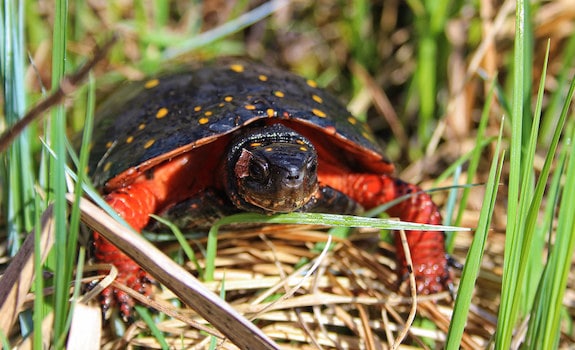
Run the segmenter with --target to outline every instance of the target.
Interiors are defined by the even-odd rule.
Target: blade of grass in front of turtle
[[[50,172],[48,183],[49,200],[54,202],[54,214],[56,235],[52,258],[49,264],[54,272],[54,346],[63,345],[66,335],[66,322],[68,310],[69,287],[71,280],[71,273],[74,265],[68,266],[70,260],[69,255],[76,253],[68,251],[69,234],[67,228],[67,205],[65,196],[67,187],[65,177],[66,161],[67,157],[65,145],[66,123],[65,106],[59,105],[54,107],[46,130],[50,146],[54,152],[54,156],[49,158],[49,165]],[[68,3],[62,0],[56,2],[53,34],[52,73],[52,87],[57,87],[64,76],[65,72],[67,59],[66,49],[67,43],[66,39],[68,30]]]
[[[206,263],[204,279],[207,281],[213,280],[213,276],[215,269],[215,260],[217,249],[217,233],[220,226],[235,223],[289,224],[301,224],[322,225],[336,227],[361,227],[390,230],[423,230],[446,231],[469,231],[469,229],[460,227],[436,225],[430,225],[406,222],[389,219],[384,219],[345,215],[314,213],[307,213],[293,212],[295,213],[278,214],[269,216],[261,214],[251,213],[242,213],[228,216],[221,219],[213,224],[208,234],[208,239],[206,251]]]
[[[13,141],[8,150],[1,155],[0,176],[2,180],[2,207],[5,211],[3,215],[5,219],[8,255],[13,256],[18,252],[23,238],[22,233],[29,232],[34,227],[39,228],[42,205],[36,205],[38,202],[34,187],[35,182],[32,151],[35,130],[27,129]],[[22,2],[8,1],[0,9],[0,50],[1,74],[3,85],[3,120],[5,127],[15,124],[26,112],[27,95],[25,84],[25,51],[27,46],[24,42],[24,9]],[[34,329],[39,330],[41,319],[35,318],[28,312],[23,312],[20,316],[20,330],[22,335],[27,335]],[[35,266],[35,273],[34,286],[41,288],[37,295],[42,292],[41,264]],[[36,229],[36,238],[38,242],[39,233]],[[41,338],[41,331],[36,332]],[[41,255],[36,251],[36,257]],[[40,299],[39,305],[43,306]]]
[[[522,230],[523,242],[521,249],[521,259],[525,262],[520,264],[517,279],[524,292],[521,308],[526,312],[531,309],[532,303],[543,268],[540,259],[528,258],[535,256],[543,256],[544,246],[541,241],[535,240],[536,226],[539,213],[552,163],[555,157],[556,141],[546,156],[545,163],[537,180],[535,181],[534,166],[541,115],[547,68],[547,64],[549,56],[549,41],[540,80],[537,101],[531,126],[531,132],[525,150],[523,169],[520,205],[519,209],[525,219]],[[562,123],[557,131],[560,136],[562,128]],[[536,182],[535,188],[532,186]]]
[[[81,290],[81,283],[83,267],[85,262],[85,247],[81,246],[78,255],[75,254],[78,244],[78,239],[80,232],[80,209],[78,203],[83,194],[82,186],[77,185],[74,189],[74,195],[75,199],[74,203],[70,208],[69,231],[69,239],[67,243],[68,261],[68,266],[75,266],[76,275],[74,284],[75,286],[72,300],[76,301]],[[87,99],[84,112],[85,118],[84,129],[82,137],[82,144],[80,150],[80,158],[78,162],[77,184],[82,183],[85,177],[85,173],[82,169],[87,169],[90,150],[91,137],[92,133],[95,107],[95,80],[91,74],[88,81]],[[65,332],[68,333],[72,323],[72,318],[74,314],[74,307],[75,303],[72,302],[65,326]]]
[[[147,326],[152,334],[158,342],[161,348],[164,350],[171,349],[167,342],[162,332],[157,326],[150,313],[148,309],[143,306],[139,305],[135,305],[134,307],[138,313],[138,314]]]
[[[159,216],[155,215],[149,215],[153,218],[159,222],[165,225],[169,228],[176,238],[182,249],[186,255],[189,260],[194,264],[199,275],[203,277],[203,270],[197,259],[193,250],[189,244],[186,238],[179,228],[171,222]]]
[[[499,159],[503,129],[503,124],[502,122],[487,183],[485,195],[482,208],[480,213],[479,220],[466,260],[463,270],[450,324],[446,341],[446,349],[458,349],[460,345],[467,319],[472,297],[484,252],[485,245],[490,228],[492,216],[499,186],[499,182],[504,161],[504,153]]]
[[[520,248],[522,241],[519,206],[521,178],[523,171],[521,159],[522,159],[524,108],[526,93],[524,89],[525,76],[529,74],[529,70],[524,59],[524,53],[528,46],[526,42],[527,38],[524,32],[526,28],[527,2],[523,0],[517,0],[516,6],[515,43],[513,74],[513,99],[511,119],[511,125],[509,170],[507,228],[506,233],[504,259],[504,267],[499,315],[498,319],[506,322],[498,322],[495,340],[495,349],[500,350],[510,348],[512,334],[517,322],[518,306],[521,302],[520,286],[516,283],[520,261]]]

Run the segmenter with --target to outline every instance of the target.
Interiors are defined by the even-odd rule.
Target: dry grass
[[[503,87],[507,84],[513,41],[514,1],[498,2],[482,1],[478,9],[467,5],[447,20],[440,54],[446,55],[438,83],[436,117],[426,142],[418,136],[418,96],[410,80],[417,68],[415,57],[419,35],[405,3],[398,0],[370,4],[372,11],[361,25],[351,26],[353,6],[342,3],[337,6],[330,1],[307,1],[301,0],[279,10],[271,18],[260,22],[222,42],[199,49],[177,60],[188,62],[225,54],[247,55],[313,77],[350,102],[349,107],[355,114],[366,116],[368,122],[386,145],[390,158],[398,164],[400,178],[429,187],[453,185],[452,177],[437,185],[432,181],[458,158],[472,149],[478,141],[475,132],[490,83],[479,77],[497,75]],[[405,284],[398,291],[393,246],[379,240],[379,233],[367,231],[357,232],[346,240],[337,240],[333,249],[322,253],[317,244],[327,240],[326,230],[318,227],[274,226],[222,233],[218,239],[216,280],[204,286],[217,293],[225,289],[225,299],[285,349],[373,349],[390,348],[403,329],[413,303]],[[103,33],[118,32],[122,41],[96,71],[104,95],[110,92],[108,87],[123,79],[138,79],[155,70],[169,68],[157,64],[159,57],[193,27],[203,18],[202,30],[215,28],[246,9],[233,2],[210,0],[203,8],[185,1],[173,1],[173,12],[163,24],[142,22],[137,16],[153,17],[152,4],[135,9],[130,2],[119,1],[112,5],[105,2],[89,1],[75,20],[82,24],[81,36],[68,44],[73,58],[86,57]],[[500,294],[506,219],[505,177],[501,188],[469,318],[461,347],[465,349],[487,348],[494,334]],[[534,80],[538,81],[547,39],[551,39],[551,55],[546,89],[550,92],[556,90],[563,63],[561,58],[574,31],[575,13],[571,0],[558,0],[540,4],[534,17]],[[164,289],[154,296],[157,324],[172,348],[208,348],[211,337],[206,331],[207,323],[190,308],[181,305],[172,293]],[[450,296],[445,294],[417,298],[417,321],[408,327],[404,348],[440,348],[448,327],[452,304]],[[99,317],[87,317],[73,326],[70,337],[88,332],[100,334],[103,349],[130,347],[159,348],[159,343],[142,320],[129,325],[121,339],[110,323],[99,325]],[[49,86],[50,40],[33,31],[29,45],[34,66],[28,69],[28,86],[37,93],[42,85]],[[460,226],[475,227],[483,200],[483,186],[472,189]],[[461,232],[456,238],[453,257],[463,263],[473,235]],[[575,269],[572,269],[564,302],[572,319],[575,315]],[[487,134],[491,136],[498,134],[503,106],[495,104],[490,113]],[[481,183],[486,180],[493,149],[488,147],[474,182]],[[44,28],[49,28],[53,15],[51,7],[41,1],[38,8]],[[219,348],[236,348],[215,331]],[[11,262],[6,256],[7,242],[2,238],[0,262]],[[560,347],[568,348],[575,340],[564,333]],[[441,205],[445,204],[447,194],[439,193],[433,198]],[[21,339],[15,326],[9,338],[16,343]],[[165,243],[162,251],[173,253],[179,248]],[[203,246],[204,241],[194,242],[195,247]],[[363,32],[351,33],[359,27]]]

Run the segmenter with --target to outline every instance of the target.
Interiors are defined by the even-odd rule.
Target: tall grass
[[[575,34],[567,42],[560,62],[562,67],[556,81],[557,86],[544,107],[544,90],[547,67],[533,67],[534,30],[532,26],[537,2],[516,0],[514,49],[507,68],[510,77],[504,85],[509,92],[497,85],[498,77],[493,77],[493,90],[506,115],[485,187],[485,196],[474,239],[467,258],[447,339],[447,348],[457,348],[463,334],[496,200],[508,200],[504,268],[495,344],[496,349],[516,348],[519,343],[530,349],[554,348],[558,345],[564,309],[561,302],[565,293],[570,264],[575,247],[574,199],[575,195],[574,128],[569,108],[575,87],[571,77],[575,55]],[[63,348],[71,319],[69,296],[74,268],[83,263],[82,258],[77,261],[79,216],[76,209],[69,209],[66,203],[67,132],[70,128],[64,105],[58,105],[51,110],[45,123],[32,126],[24,131],[1,157],[0,176],[9,256],[18,252],[24,231],[38,233],[40,215],[49,203],[53,203],[57,236],[52,254],[44,265],[36,255],[33,312],[26,312],[19,318],[23,337],[34,331],[34,348],[42,348],[44,338],[49,337],[55,348]],[[247,52],[241,40],[228,39],[234,33],[246,34],[241,31],[286,6],[288,1],[274,0],[246,14],[247,2],[239,2],[235,19],[212,31],[200,34],[200,19],[190,20],[182,33],[164,29],[171,18],[168,2],[154,1],[151,15],[143,2],[135,2],[133,20],[124,20],[121,8],[111,9],[113,19],[132,29],[138,36],[135,44],[144,55],[133,64],[144,73],[156,71],[168,58],[191,54],[208,57],[224,53],[243,54]],[[459,1],[407,0],[406,7],[412,11],[413,31],[416,35],[413,76],[407,84],[406,104],[397,108],[408,110],[416,100],[420,116],[410,143],[420,156],[430,141],[434,127],[444,113],[441,99],[445,94],[449,72],[448,59],[450,48],[445,28],[463,6],[482,6]],[[46,33],[46,25],[32,9],[36,4],[32,1],[6,1],[0,9],[0,57],[4,99],[3,131],[24,115],[30,101],[39,97],[29,96],[24,85],[28,40],[37,43]],[[72,15],[67,1],[57,1],[53,15],[51,86],[56,89],[64,74],[73,68],[77,55],[70,54],[69,41],[80,42],[88,31],[84,27],[94,21],[93,15],[83,2],[76,2]],[[332,28],[341,29],[345,37],[342,41],[350,56],[371,72],[378,69],[380,43],[371,41],[377,29],[372,20],[372,1],[356,1],[345,15],[345,24],[335,23]],[[494,107],[489,92],[476,133],[476,147],[445,172],[448,177],[465,164],[468,186],[479,171],[484,149],[494,140],[486,137]],[[72,110],[74,125],[82,124],[84,116],[91,117],[94,107],[94,81],[88,99],[76,96]],[[471,188],[462,189],[455,225],[460,225]],[[212,278],[215,255],[215,240],[211,234],[206,279]],[[543,68],[534,107],[532,102],[533,68]],[[332,83],[343,68],[325,67],[320,81]],[[42,323],[49,313],[54,313],[53,334],[42,334]],[[119,66],[128,59],[120,48],[111,54],[110,62]],[[78,169],[86,168],[88,144],[84,144]],[[362,93],[361,80],[352,77],[353,95]],[[527,323],[525,340],[516,334],[518,326]],[[112,73],[101,80],[105,83],[119,80],[120,75]],[[318,219],[332,225],[346,225],[328,217]],[[542,156],[542,168],[534,171],[536,158]],[[45,287],[53,287],[53,294],[44,296]],[[47,269],[53,277],[45,280],[42,275]],[[508,185],[508,193],[500,191],[505,180]],[[336,53],[330,52],[335,58],[317,62],[337,61]],[[38,128],[44,132],[41,137],[45,147],[39,140]],[[302,222],[306,217],[297,217],[297,222]],[[509,149],[500,151],[508,142]]]
[[[35,175],[29,170],[33,169],[33,130],[25,130],[1,156],[2,160],[0,164],[0,177],[2,192],[2,206],[5,211],[6,232],[8,255],[13,256],[17,253],[23,240],[22,232],[29,232],[35,223],[39,223],[39,218],[36,194],[34,189]],[[22,3],[7,1],[0,9],[0,27],[2,28],[0,38],[0,50],[1,74],[4,96],[2,132],[24,115],[27,105],[27,97],[24,82],[26,52],[24,38],[24,8]],[[20,325],[23,333],[28,334],[39,325],[38,318],[34,318],[34,327],[32,323],[32,315],[28,312],[22,314],[20,318]],[[35,271],[40,271],[39,265]]]
[[[573,93],[574,83],[572,83],[566,98],[563,102],[563,110],[557,122],[549,147],[545,152],[545,164],[536,180],[533,165],[539,137],[539,124],[545,74],[542,75],[537,104],[533,117],[529,110],[530,88],[525,88],[532,80],[531,53],[532,39],[530,9],[530,2],[518,0],[516,12],[516,39],[515,43],[513,93],[510,139],[510,164],[508,203],[508,214],[501,299],[495,344],[497,349],[510,349],[517,326],[530,314],[531,325],[544,324],[558,324],[558,311],[565,284],[559,281],[568,273],[555,267],[558,257],[547,259],[547,268],[557,273],[546,272],[546,278],[540,279],[543,261],[543,246],[540,240],[536,240],[537,223],[552,166],[554,162]],[[542,344],[558,344],[559,326],[551,331],[529,329],[530,338],[527,346],[536,350]],[[533,308],[534,301],[542,299],[542,291],[551,290],[558,299],[545,301],[550,309]],[[559,224],[564,233],[573,231],[573,220],[560,216],[564,221]],[[550,247],[555,252],[568,261],[573,252],[571,244],[564,244],[571,249],[571,254],[564,250],[560,253]],[[571,190],[574,179],[567,177],[567,183],[563,190]],[[568,138],[564,138],[562,147],[568,147],[570,142]],[[551,200],[547,205],[556,206]],[[553,211],[548,211],[548,215],[553,215]],[[543,293],[548,299],[549,293]],[[522,340],[515,339],[516,344]]]

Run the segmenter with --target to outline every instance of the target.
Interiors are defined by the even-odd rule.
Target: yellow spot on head
[[[168,109],[164,107],[162,108],[161,108],[157,111],[156,116],[157,119],[160,119],[164,117],[168,114]]]
[[[312,99],[316,102],[321,104],[322,102],[323,104],[323,99],[319,96],[314,94],[313,96],[312,94]]]
[[[310,87],[315,88],[317,87],[317,82],[316,82],[313,80],[307,80],[307,83]]]
[[[258,76],[259,80],[262,81],[267,81],[268,79],[269,78],[265,75],[262,74]]]
[[[357,121],[353,116],[349,116],[347,119],[350,124],[354,125],[358,122]]]
[[[111,146],[112,148],[113,143],[112,141],[108,141],[105,146],[106,146],[106,147],[108,150]]]
[[[240,64],[232,64],[231,66],[230,64],[230,69],[235,72],[240,73],[244,71],[244,66]]]
[[[322,111],[318,109],[314,109],[316,108],[312,109],[312,113],[318,117],[323,118],[327,117],[326,116],[326,114]]]
[[[223,99],[227,102],[231,102],[233,99],[233,97],[231,96],[227,96]]]
[[[134,139],[134,137],[132,136],[128,136],[126,140],[126,143],[131,143]]]
[[[257,107],[251,104],[249,104],[245,106],[245,109],[250,110],[255,110],[256,108]]]
[[[202,107],[200,106],[195,106],[194,109],[194,111],[198,112],[201,111]]]
[[[144,148],[147,149],[151,147],[155,142],[155,140],[153,139],[148,140],[144,145]]]
[[[198,120],[199,124],[203,125],[207,123],[208,123],[209,119],[205,117],[203,117]]]
[[[110,170],[112,164],[111,162],[107,162],[104,166],[103,170],[107,172],[108,171]]]
[[[270,117],[274,117],[276,114],[275,110],[271,108],[268,108],[266,111],[267,116]]]
[[[159,84],[159,80],[157,79],[150,79],[152,80],[148,80],[144,85],[145,88],[148,89],[152,88],[158,85]]]
[[[143,130],[146,126],[146,124],[142,123],[138,126],[138,130]]]
[[[274,95],[278,97],[282,98],[286,95],[281,91],[276,91],[275,90]]]

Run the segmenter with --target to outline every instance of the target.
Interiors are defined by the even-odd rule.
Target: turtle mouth
[[[316,186],[304,190],[284,191],[280,194],[276,196],[269,196],[243,193],[243,198],[246,202],[267,212],[276,213],[286,213],[295,211],[299,209],[311,200],[318,187],[316,183]]]

